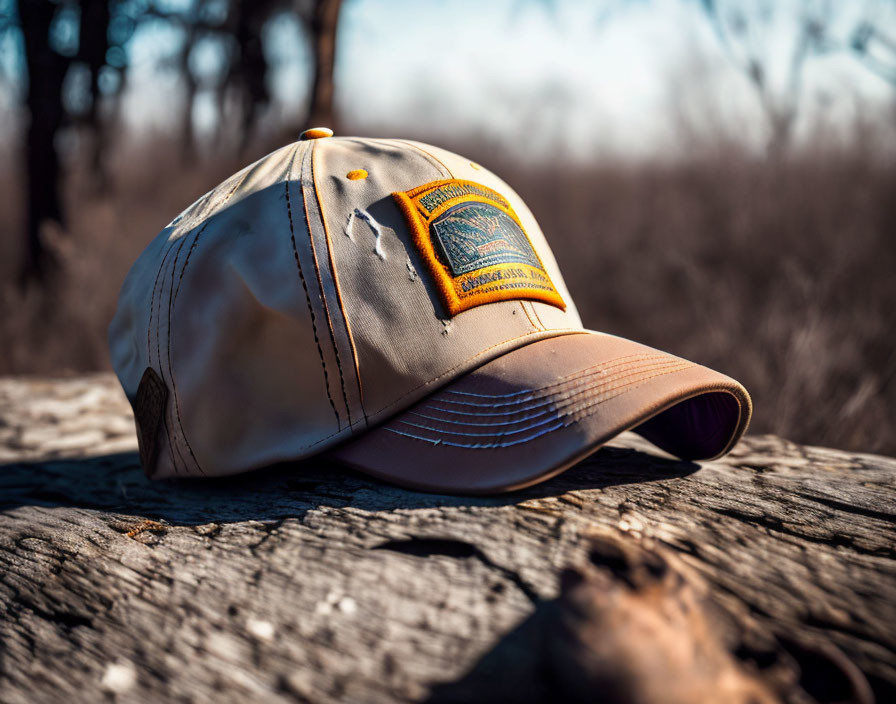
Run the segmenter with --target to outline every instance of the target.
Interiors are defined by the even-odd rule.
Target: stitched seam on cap
[[[186,271],[190,262],[192,254],[198,244],[200,237],[206,229],[217,208],[227,203],[235,192],[247,178],[250,172],[249,169],[232,187],[209,211],[205,221],[197,231],[179,274],[177,287],[173,292],[169,292],[169,305],[169,314],[176,304],[176,300]],[[169,325],[167,338],[168,360],[168,369],[171,380],[178,429],[197,468],[201,474],[206,475],[199,462],[185,433],[179,408],[179,403],[173,366],[170,362],[171,330]],[[172,272],[172,286],[173,284],[173,270]]]
[[[537,322],[537,326],[544,331],[546,327],[539,317],[533,301],[529,300],[524,302],[526,302],[531,310]],[[548,269],[544,268],[546,274]],[[544,267],[543,262],[542,265]],[[534,244],[533,249],[534,251]]]
[[[664,370],[673,371],[690,368],[697,365],[683,361],[677,363],[671,361],[666,363],[648,364],[635,368],[620,366],[617,371],[607,375],[594,374],[580,378],[566,388],[555,393],[533,393],[533,396],[510,403],[490,405],[478,404],[460,404],[463,408],[476,410],[460,410],[435,406],[434,403],[446,403],[444,398],[428,398],[418,409],[441,413],[451,416],[470,416],[482,419],[506,417],[530,411],[556,403],[555,408],[569,405],[573,399],[612,385],[616,381],[645,373]],[[484,412],[482,408],[495,408],[502,405],[505,407],[512,406],[512,410],[501,411],[489,413]],[[430,417],[441,422],[464,424],[459,421]],[[473,424],[488,426],[490,423]]]
[[[475,354],[446,371],[420,384],[401,396],[387,404],[372,414],[376,415],[391,408],[399,403],[409,396],[431,383],[451,374],[460,368],[466,365],[477,358],[494,349],[515,341],[532,336],[540,336],[541,339],[550,339],[543,332],[555,332],[557,337],[567,334],[587,334],[585,331],[571,328],[556,328],[549,331],[537,332],[528,332],[495,344]]]
[[[496,347],[533,335],[540,335],[541,333],[532,332],[505,341],[492,346],[467,359],[467,360],[444,373],[417,387],[393,402],[378,411],[379,413],[400,402],[404,398],[430,383],[454,371],[458,368]],[[345,430],[338,430],[315,441],[301,446],[295,449],[302,451],[310,449],[322,444],[343,433]],[[551,331],[559,333],[557,336],[568,334],[587,334],[580,330],[571,329],[555,329]]]
[[[167,247],[158,268],[153,287],[150,304],[149,319],[147,325],[147,366],[151,366],[152,362],[152,352],[151,339],[152,325],[154,314],[156,293],[163,269],[168,257],[175,247],[169,236],[169,239],[166,243]]]
[[[161,357],[161,348],[160,344],[161,334],[161,311],[164,289],[164,275],[162,281],[159,292],[159,310],[156,316],[156,356],[162,383],[165,383],[164,372]],[[163,410],[163,421],[173,468],[176,474],[179,473],[177,460],[175,456],[174,445],[168,422],[168,410],[167,405]],[[175,255],[171,265],[171,287],[173,287],[173,280],[178,258],[186,240],[182,236],[177,244]],[[169,287],[168,341],[170,344],[170,304],[172,291]],[[172,246],[170,251],[174,251],[176,246]],[[165,271],[164,264],[160,273]],[[183,457],[178,449],[182,461]]]
[[[297,152],[302,143],[298,142],[292,155],[287,173],[287,177],[284,181],[287,207],[287,217],[289,224],[291,240],[297,269],[302,285],[311,319],[313,335],[322,367],[327,395],[328,399],[337,421],[337,427],[341,430],[341,419],[329,389],[329,375],[317,332],[316,318],[311,303],[310,297],[298,254],[292,216],[291,201],[289,191],[290,176],[293,174]]]
[[[358,396],[362,414],[364,417],[365,425],[369,425],[367,413],[364,404],[364,399],[359,362],[353,335],[340,287],[338,273],[335,262],[334,253],[327,223],[323,203],[314,174],[314,152],[312,152],[312,161],[311,178],[327,245],[327,250],[331,273],[338,303],[352,355],[358,391]],[[338,347],[337,349],[337,362],[338,360]],[[347,408],[349,403],[345,400]],[[350,425],[352,425],[349,413]]]
[[[147,324],[147,366],[152,368],[152,353],[151,338],[152,324],[155,307],[156,291],[168,258],[175,246],[170,240],[166,243],[168,246],[163,256],[154,282],[151,299],[149,320]],[[166,421],[165,426],[166,436],[171,454],[173,459],[173,449]],[[157,347],[159,334],[158,323],[156,329]],[[159,307],[161,307],[161,291],[159,294]],[[174,462],[175,472],[177,472],[177,466]],[[160,359],[158,359],[159,366],[161,367]],[[156,316],[157,323],[159,316]]]
[[[326,294],[324,290],[313,239],[306,198],[304,196],[304,176],[305,168],[304,159],[308,159],[311,164],[311,178],[313,183],[313,154],[317,141],[313,141],[307,152],[308,156],[304,157],[299,176],[299,180],[303,193],[303,208],[310,249],[325,315],[327,319],[327,326],[338,369],[341,392],[348,418],[349,427],[353,426],[350,407],[347,397],[343,370],[338,347],[336,342],[333,322],[329,310]],[[337,417],[337,425],[341,430],[341,422]]]
[[[543,328],[539,328],[534,322],[529,314],[529,313],[524,304],[524,301],[519,301],[520,307],[524,312],[529,322],[533,329],[537,331],[539,330],[543,330]]]
[[[195,464],[200,473],[205,475],[184,432],[180,416],[176,384],[170,359],[171,338],[170,319],[170,310],[176,302],[176,298],[186,269],[193,251],[197,244],[200,237],[208,225],[208,219],[197,230],[187,254],[184,264],[180,271],[177,288],[169,292],[169,325],[166,344],[168,362],[167,366],[171,383],[177,423],[180,433]],[[160,372],[162,371],[161,362],[161,356],[159,351],[158,358]],[[176,472],[177,464],[172,452],[172,460]],[[182,238],[181,247],[186,243],[186,236]],[[172,269],[172,288],[174,276],[176,268]],[[175,257],[175,267],[180,251]],[[157,333],[157,339],[161,336]]]
[[[174,385],[173,371],[171,361],[171,316],[175,273],[177,268],[177,263],[181,252],[187,239],[183,238],[175,255],[171,271],[171,279],[168,300],[169,298],[167,321],[167,338],[166,351],[167,357],[166,364],[173,388]],[[177,448],[177,454],[186,469],[187,465],[181,447],[176,441],[173,445]],[[177,463],[172,448],[171,437],[169,432],[169,449],[171,450],[172,462],[177,473]],[[163,383],[164,381],[164,374],[162,370],[161,358],[159,353],[159,366]],[[167,415],[167,410],[164,417],[165,421],[166,432],[168,432]],[[197,461],[196,465],[202,475],[206,475]]]
[[[590,366],[573,372],[540,387],[504,394],[489,395],[466,392],[448,388],[445,392],[460,396],[468,396],[485,400],[479,403],[439,399],[440,403],[470,407],[489,408],[517,404],[521,402],[498,402],[504,399],[526,397],[545,398],[548,390],[585,380],[594,375],[594,371],[610,372],[615,376],[621,371],[628,371],[632,369],[641,369],[651,366],[670,364],[684,364],[690,366],[696,366],[693,362],[668,355],[655,355],[640,353],[625,356]]]
[[[166,243],[167,247],[161,263],[154,283],[151,302],[151,313],[149,326],[151,327],[153,302],[161,273],[168,255],[174,248],[176,242],[182,240],[190,234],[195,228],[196,224],[203,218],[203,214],[210,212],[217,206],[217,202],[210,206],[208,204],[211,199],[213,190],[207,193],[195,204],[198,212],[180,221],[173,228]],[[183,232],[187,234],[179,235],[175,240],[171,239],[176,232]],[[149,332],[148,334],[148,352],[151,356],[151,350],[149,347]]]
[[[686,370],[690,366],[679,366],[675,368],[668,368],[636,371],[606,380],[602,386],[585,387],[552,408],[547,409],[526,420],[533,420],[550,412],[554,415],[525,427],[493,433],[459,432],[435,427],[426,423],[416,424],[400,418],[395,421],[434,432],[467,437],[487,437],[498,438],[535,429],[549,422],[569,418],[587,418],[597,411],[584,412],[596,406],[631,390],[634,386],[661,376]],[[497,425],[478,424],[466,424],[468,428],[480,428],[495,427]],[[426,417],[437,422],[453,424],[449,421]],[[497,424],[498,425],[510,425],[513,423]],[[462,423],[453,423],[459,425],[466,425]]]
[[[535,306],[535,301],[529,301],[530,305],[535,316],[542,328],[545,329],[546,327],[540,317]],[[547,271],[546,267],[544,271]]]
[[[617,393],[592,403],[577,411],[579,415],[585,410],[589,411],[568,422],[564,420],[570,416],[558,416],[555,421],[560,424],[526,438],[509,443],[471,444],[454,443],[441,438],[431,439],[418,436],[386,427],[385,430],[413,439],[434,444],[439,444],[473,450],[481,450],[500,449],[528,443],[562,428],[568,427],[574,423],[579,422],[594,415],[597,411],[600,405],[625,394],[660,376],[686,370],[686,368],[676,370],[661,372],[646,378],[628,383],[628,388],[617,387]],[[451,431],[441,431],[437,429],[424,428],[420,426],[413,426],[436,433],[444,432],[449,433]],[[493,437],[498,439],[507,436],[500,434],[486,437]],[[476,435],[466,435],[463,437],[480,437]]]
[[[450,393],[456,396],[467,396],[487,400],[483,403],[452,401],[439,398],[439,402],[483,408],[493,408],[497,406],[506,404],[496,403],[500,399],[506,399],[540,394],[554,388],[589,377],[596,370],[606,371],[610,370],[615,374],[620,369],[631,368],[642,362],[651,363],[663,361],[693,363],[683,359],[665,355],[654,355],[642,353],[635,353],[596,364],[575,371],[558,378],[549,383],[533,389],[528,389],[502,394],[480,394],[453,389],[446,389],[444,393]]]

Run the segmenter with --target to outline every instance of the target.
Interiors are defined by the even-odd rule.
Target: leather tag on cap
[[[515,212],[505,197],[483,185],[470,181],[450,179],[432,182],[406,192],[397,192],[392,194],[407,219],[416,244],[439,288],[444,305],[451,316],[473,307],[501,300],[526,299],[543,301],[564,310],[566,305],[556,290]]]
[[[152,368],[147,367],[139,384],[135,401],[133,405],[137,432],[139,454],[142,466],[147,476],[151,477],[154,472],[155,462],[158,450],[159,425],[162,421],[165,410],[169,392],[164,382]]]

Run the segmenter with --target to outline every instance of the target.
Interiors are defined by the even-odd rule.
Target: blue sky
[[[762,117],[754,90],[725,54],[695,0],[657,0],[621,3],[562,0],[552,3],[522,0],[345,0],[340,28],[337,73],[337,105],[346,122],[355,127],[431,133],[474,132],[514,149],[521,144],[534,153],[558,148],[571,155],[589,158],[597,153],[641,157],[680,149],[681,129],[722,131],[759,145],[763,139]],[[822,118],[835,126],[850,124],[857,113],[867,120],[893,123],[894,87],[865,69],[846,53],[809,60],[801,100],[801,131]],[[177,35],[154,27],[138,33],[132,44],[133,69],[126,118],[137,127],[164,126],[171,116],[178,84],[155,71],[158,55]],[[278,99],[275,118],[301,114],[309,81],[307,48],[297,26],[283,21],[268,27],[268,47],[278,66],[271,80]],[[792,27],[784,23],[766,37],[773,67],[786,67]],[[217,56],[213,47],[207,47],[194,57],[196,67],[213,69]],[[210,125],[214,114],[210,101],[200,102],[195,116],[199,125]],[[800,0],[780,0],[778,4],[798,8]],[[783,74],[772,79],[783,84]]]
[[[645,155],[666,148],[679,132],[678,120],[722,122],[735,134],[761,142],[761,122],[756,95],[746,78],[735,69],[695,1],[669,0],[623,3],[556,1],[553,13],[543,3],[519,1],[379,2],[360,0],[349,3],[344,18],[338,84],[339,100],[345,114],[387,123],[435,116],[444,129],[476,129],[497,139],[527,135],[534,143],[559,144],[574,153],[583,148]],[[834,122],[848,122],[858,106],[885,114],[894,101],[895,89],[846,54],[812,59],[806,66],[803,130],[823,113]],[[766,38],[773,68],[783,69],[770,76],[776,91],[783,82],[794,31],[785,12]],[[777,0],[778,5],[798,10],[800,1]]]

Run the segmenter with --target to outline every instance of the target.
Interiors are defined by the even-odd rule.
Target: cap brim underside
[[[625,430],[633,429],[661,448],[684,459],[707,459],[723,454],[735,444],[746,428],[752,410],[749,395],[737,381],[710,369],[618,337],[591,332],[544,339],[509,352],[464,375],[388,421],[331,451],[331,457],[359,470],[400,485],[428,491],[471,494],[510,491],[542,481],[570,467]]]

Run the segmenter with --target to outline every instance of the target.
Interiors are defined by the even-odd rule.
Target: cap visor
[[[728,452],[744,432],[751,414],[751,399],[742,385],[725,375],[634,342],[606,334],[590,332],[540,340],[500,356],[447,385],[389,421],[335,448],[329,456],[361,471],[403,486],[429,491],[471,494],[511,491],[545,480],[583,459],[619,433],[633,429],[664,450],[685,459],[708,459]]]

